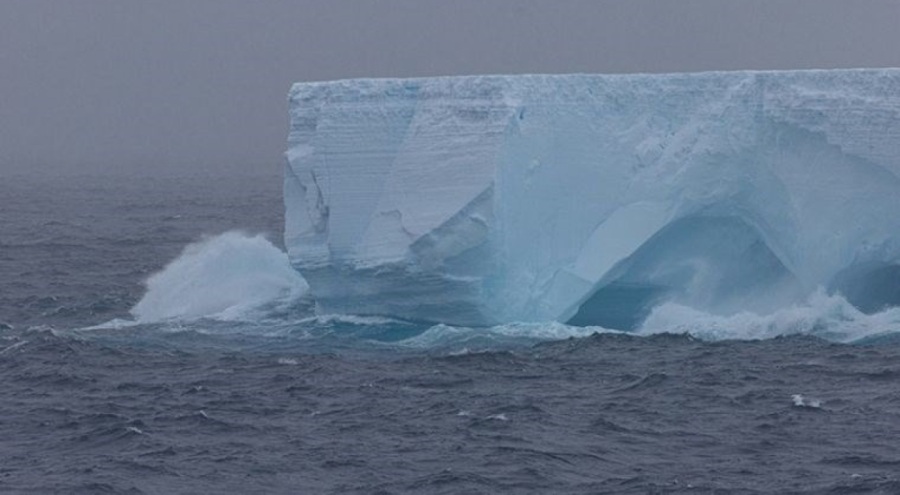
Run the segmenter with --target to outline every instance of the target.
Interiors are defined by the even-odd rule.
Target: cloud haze
[[[513,0],[331,0],[246,2],[241,0],[86,0],[75,2],[48,0],[3,0],[0,11],[0,172],[31,170],[40,173],[149,173],[242,171],[278,174],[287,129],[286,93],[291,82],[353,77],[395,77],[483,73],[572,72],[631,72],[900,66],[900,2],[869,0],[681,0],[677,1]]]

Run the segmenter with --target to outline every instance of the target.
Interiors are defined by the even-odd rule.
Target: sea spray
[[[252,311],[262,307],[289,303],[301,297],[307,290],[306,282],[289,264],[287,256],[261,235],[251,235],[236,231],[231,231],[188,245],[181,254],[161,271],[151,276],[146,283],[147,293],[131,311],[136,320],[143,323],[174,319],[191,319],[203,317],[216,317],[222,319],[240,319]]]
[[[306,281],[291,266],[286,255],[262,236],[230,231],[189,245],[161,271],[146,281],[147,293],[131,311],[135,322],[114,321],[99,327],[116,327],[179,320],[179,328],[194,328],[190,320],[211,319],[253,323],[241,332],[254,335],[283,334],[286,327],[301,326],[326,340],[337,337],[355,339],[364,347],[378,342],[403,348],[455,348],[496,349],[611,331],[600,327],[578,327],[555,322],[514,323],[491,327],[472,327],[444,325],[425,327],[401,320],[353,315],[325,315],[313,316],[280,311],[308,298]],[[639,336],[663,333],[688,334],[704,340],[745,340],[766,339],[789,335],[810,335],[836,342],[857,342],[895,333],[900,329],[900,308],[889,308],[875,314],[864,314],[839,294],[829,294],[822,288],[802,303],[768,313],[741,312],[726,314],[717,314],[670,302],[657,306],[634,333]],[[217,332],[206,322],[202,330]]]
[[[836,342],[850,343],[900,331],[900,308],[892,307],[873,314],[865,314],[851,304],[841,294],[828,294],[822,288],[812,294],[803,304],[797,304],[766,314],[760,314],[744,311],[728,315],[717,315],[674,303],[666,303],[654,308],[637,333],[643,335],[662,333],[687,333],[704,340],[747,340],[766,339],[789,335],[810,335]]]

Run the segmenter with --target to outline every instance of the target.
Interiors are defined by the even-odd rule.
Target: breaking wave
[[[831,341],[844,343],[872,341],[900,332],[900,308],[891,307],[872,314],[863,313],[839,294],[828,294],[822,288],[814,293],[803,303],[780,309],[768,314],[758,314],[746,311],[730,315],[715,315],[674,303],[665,303],[653,309],[637,333],[643,335],[663,333],[686,333],[705,340],[723,340],[727,339],[746,340],[766,339],[789,335],[811,335]]]
[[[301,275],[292,268],[285,253],[276,247],[263,236],[231,231],[188,245],[181,254],[161,271],[150,277],[146,282],[147,292],[131,311],[137,322],[144,323],[176,319],[187,320],[205,317],[228,320],[237,320],[257,317],[260,310],[271,310],[291,305],[307,293],[308,287]]]
[[[178,257],[146,281],[147,293],[132,309],[133,321],[116,320],[94,328],[123,328],[136,325],[179,330],[190,330],[202,334],[240,334],[259,337],[286,336],[317,341],[316,347],[328,347],[330,342],[352,347],[387,346],[396,349],[449,349],[462,352],[501,348],[619,331],[597,326],[580,326],[554,322],[512,323],[486,328],[423,324],[373,316],[339,315],[314,315],[305,280],[291,266],[285,253],[262,236],[231,231],[188,245]],[[665,302],[654,307],[644,321],[629,333],[635,335],[684,334],[704,340],[758,340],[790,335],[806,335],[843,343],[863,343],[891,340],[900,335],[900,308],[894,307],[870,314],[863,312],[838,293],[830,294],[821,288],[803,302],[768,313],[740,312],[728,314],[713,314],[673,302]]]

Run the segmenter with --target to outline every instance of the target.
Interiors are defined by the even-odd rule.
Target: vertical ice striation
[[[359,80],[295,84],[290,93],[291,124],[285,181],[285,240],[292,265],[304,275],[322,312],[386,315],[417,320],[469,325],[552,320],[626,328],[634,327],[654,304],[667,299],[717,313],[774,310],[823,286],[851,290],[875,306],[894,303],[900,254],[900,69],[633,75],[538,75]]]

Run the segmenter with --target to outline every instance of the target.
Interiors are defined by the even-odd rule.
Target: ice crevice
[[[653,308],[667,301],[724,316],[743,311],[772,312],[802,300],[820,288],[843,293],[860,309],[871,312],[900,301],[900,69],[701,73],[697,74],[472,76],[414,79],[369,79],[295,84],[290,93],[291,124],[285,178],[285,242],[293,267],[302,273],[323,312],[377,315],[461,325],[488,325],[516,321],[558,321],[623,329],[634,329]]]

